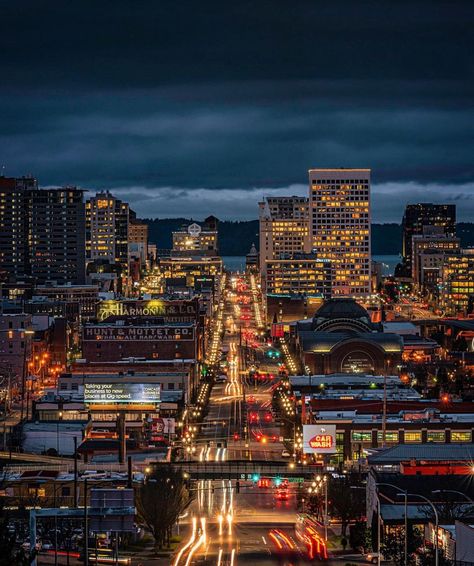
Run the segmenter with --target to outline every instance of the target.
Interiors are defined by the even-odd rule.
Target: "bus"
[[[319,534],[318,529],[322,526],[314,519],[306,514],[298,514],[295,526],[295,533],[298,540],[304,544],[309,559],[312,560],[316,559],[323,560],[327,560],[328,556],[326,543],[323,537]]]

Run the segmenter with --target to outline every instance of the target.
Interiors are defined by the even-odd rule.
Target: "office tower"
[[[218,248],[218,221],[214,216],[209,216],[201,225],[194,222],[187,226],[183,226],[181,230],[172,232],[172,249],[171,254],[176,257],[191,256],[204,256],[213,257],[219,255]]]
[[[39,189],[32,192],[32,206],[30,231],[31,275],[35,278],[37,283],[43,283],[47,281],[54,281],[59,284],[83,284],[85,280],[85,217],[83,197],[83,191],[74,187],[66,187],[57,189]]]
[[[422,235],[416,235],[412,237],[412,277],[415,288],[422,289],[435,286],[438,282],[445,255],[450,255],[459,253],[460,249],[460,238],[445,235],[440,227],[424,226]]]
[[[333,296],[352,295],[364,296],[370,293],[370,232],[371,228],[370,207],[370,169],[310,169],[309,174],[310,196],[310,217],[312,249],[319,259],[331,259],[333,271]]]
[[[88,199],[86,203],[86,263],[106,264],[119,266],[123,275],[128,275],[128,241],[129,219],[129,205],[116,198],[108,191],[103,191]]]
[[[13,178],[0,176],[0,270],[4,270],[17,279],[30,275],[29,222],[29,215],[32,191],[38,188],[37,180],[31,177]]]
[[[38,189],[37,180],[29,177],[15,178],[0,177],[0,268],[5,270],[17,280],[26,277],[34,277],[37,284],[55,280],[59,284],[69,283],[80,284],[84,282],[85,273],[84,266],[85,248],[84,231],[85,227],[84,216],[83,191],[72,187],[56,189]]]
[[[259,256],[261,274],[265,282],[267,260],[277,259],[283,254],[287,255],[306,253],[310,251],[309,225],[309,202],[307,197],[291,196],[289,197],[268,197],[259,203]]]
[[[402,250],[404,269],[405,273],[409,278],[412,274],[412,263],[413,259],[412,250],[412,237],[418,235],[422,235],[424,227],[430,226],[440,228],[443,235],[451,237],[455,236],[456,210],[455,205],[424,203],[410,204],[406,206],[402,222]]]

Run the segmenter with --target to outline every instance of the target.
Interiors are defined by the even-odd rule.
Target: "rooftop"
[[[370,465],[387,464],[397,464],[408,461],[449,461],[466,462],[470,463],[474,461],[474,443],[464,444],[442,444],[427,443],[423,444],[402,444],[380,451],[368,457],[368,461]]]

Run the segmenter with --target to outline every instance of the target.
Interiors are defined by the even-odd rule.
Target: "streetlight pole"
[[[378,486],[388,486],[400,491],[404,496],[404,527],[405,531],[404,544],[404,562],[405,566],[409,565],[408,564],[408,522],[407,515],[408,505],[407,498],[408,500],[407,494],[408,495],[406,490],[403,490],[399,487],[390,483],[383,482],[375,484]]]
[[[435,517],[435,566],[438,566],[439,562],[438,549],[438,538],[439,516],[435,506],[432,501],[424,496],[419,494],[408,493],[400,493],[396,495],[400,496],[413,497],[418,497],[426,502],[430,505],[433,510]]]
[[[436,490],[432,491],[433,494],[450,493],[454,493],[460,495],[461,495],[466,498],[467,501],[474,505],[474,500],[473,500],[466,494],[460,491],[454,490]]]

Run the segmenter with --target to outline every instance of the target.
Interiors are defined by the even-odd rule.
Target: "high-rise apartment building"
[[[295,254],[309,253],[310,249],[309,226],[309,202],[307,197],[292,196],[288,197],[268,197],[259,203],[259,245],[260,271],[265,281],[267,261],[281,258],[282,254],[287,256]]]
[[[129,220],[129,205],[116,198],[108,191],[104,191],[87,200],[86,205],[86,261],[90,263],[94,262],[120,266],[124,275],[128,274],[128,242]]]
[[[412,273],[413,254],[412,243],[413,236],[422,235],[425,227],[437,227],[441,229],[441,233],[449,237],[454,237],[456,229],[455,225],[456,221],[456,209],[455,205],[424,203],[410,204],[406,206],[402,222],[402,229],[403,235],[402,250],[404,269],[406,275],[410,277]]]
[[[30,234],[31,274],[39,284],[48,281],[54,281],[59,284],[83,284],[85,280],[85,218],[83,196],[83,191],[74,187],[66,187],[57,189],[39,189],[33,192]]]
[[[333,296],[352,295],[364,296],[370,293],[370,265],[371,253],[370,234],[371,228],[370,205],[370,169],[310,169],[309,174],[311,243],[313,252],[317,254],[318,258],[331,260],[333,272]]]
[[[38,187],[36,179],[31,177],[9,178],[0,176],[0,270],[5,270],[16,279],[30,275],[29,222],[29,213],[31,205],[31,195]]]
[[[53,280],[59,284],[71,283],[78,284],[84,283],[85,273],[84,259],[85,255],[85,221],[83,197],[83,191],[74,187],[67,187],[55,189],[39,189],[36,179],[27,177],[19,178],[0,177],[0,266],[7,271],[16,279],[32,276],[38,284]]]

